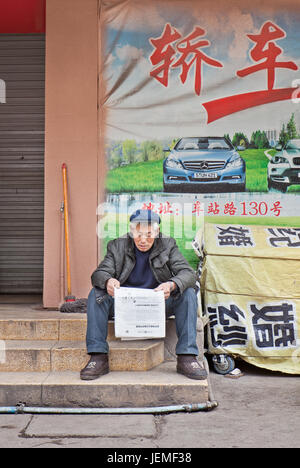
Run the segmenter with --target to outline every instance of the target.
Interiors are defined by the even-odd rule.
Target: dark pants
[[[196,342],[197,326],[197,311],[198,307],[196,294],[193,288],[188,288],[178,297],[170,296],[166,301],[166,316],[175,315],[176,325],[176,329],[178,340],[176,348],[176,354],[189,354],[198,355],[199,351]],[[95,289],[92,289],[88,298],[87,317],[88,319],[86,341],[88,354],[95,353],[108,353],[109,349],[107,341],[108,325],[108,320],[113,317],[114,305],[114,300],[111,296],[107,296],[99,305],[96,301]]]

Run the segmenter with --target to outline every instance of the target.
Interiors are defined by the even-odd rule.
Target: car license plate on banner
[[[218,177],[217,174],[218,173],[206,173],[196,172],[198,173],[194,173],[194,178],[197,179],[216,179]]]

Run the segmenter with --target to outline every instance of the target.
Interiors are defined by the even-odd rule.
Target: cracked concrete
[[[220,407],[208,413],[178,413],[159,416],[149,415],[0,415],[0,447],[31,448],[115,448],[178,448],[234,447],[287,447],[300,448],[300,383],[299,376],[288,376],[255,368],[241,362],[240,367],[246,375],[238,380],[228,379],[214,373],[210,374],[215,396]]]

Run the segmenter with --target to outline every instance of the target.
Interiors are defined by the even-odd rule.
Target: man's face
[[[151,249],[156,238],[159,232],[159,228],[155,229],[154,225],[144,223],[140,223],[135,226],[131,229],[131,233],[135,244],[138,250],[143,251],[141,252],[146,252]]]

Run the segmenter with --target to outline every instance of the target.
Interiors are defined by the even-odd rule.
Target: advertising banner
[[[139,208],[151,208],[162,216],[162,231],[176,238],[181,251],[196,270],[199,260],[192,247],[193,238],[203,229],[204,221],[219,227],[206,242],[206,302],[211,310],[222,307],[241,311],[233,314],[237,321],[243,316],[243,356],[260,356],[290,356],[297,350],[299,305],[299,282],[297,278],[300,219],[300,7],[298,0],[234,1],[216,0],[154,0],[144,3],[137,0],[102,0],[100,4],[100,32],[101,52],[99,73],[100,121],[100,150],[105,158],[107,171],[105,203],[99,207],[98,234],[105,242],[127,231],[128,214]],[[247,310],[265,309],[282,306],[283,322],[267,320],[261,324],[267,331],[256,331],[259,324]],[[211,337],[224,332],[213,327]],[[267,226],[259,235],[254,227]],[[232,272],[241,272],[237,280]],[[227,342],[226,351],[232,351]]]
[[[265,2],[242,0],[238,2],[199,0],[153,0],[144,4],[137,0],[103,0],[100,4],[100,33],[101,49],[99,91],[100,96],[101,150],[105,155],[107,169],[105,205],[99,215],[106,226],[101,225],[107,239],[115,234],[113,224],[117,224],[117,234],[124,234],[123,220],[135,208],[150,207],[173,223],[180,224],[178,216],[182,216],[182,233],[178,237],[183,251],[192,262],[195,256],[186,247],[191,241],[203,215],[211,222],[292,226],[300,226],[299,198],[300,192],[300,28],[300,2],[282,0]],[[184,220],[194,227],[184,229]]]

